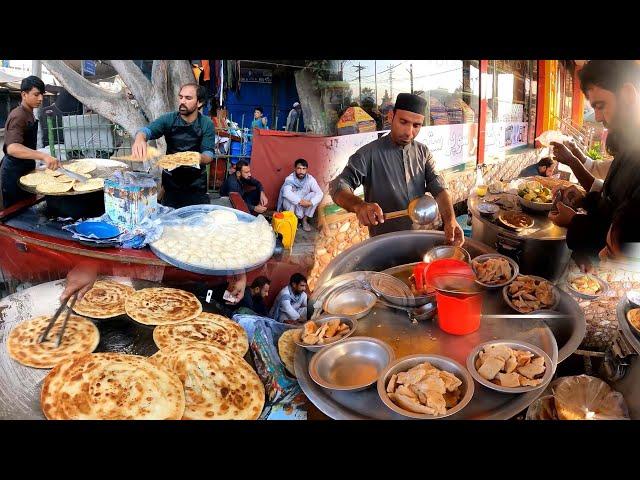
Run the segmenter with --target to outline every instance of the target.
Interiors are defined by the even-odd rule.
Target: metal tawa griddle
[[[471,350],[479,344],[491,340],[508,339],[524,341],[538,346],[550,355],[555,365],[564,360],[578,348],[586,331],[584,316],[579,306],[568,294],[560,292],[561,299],[556,311],[568,315],[564,318],[550,318],[545,320],[533,318],[522,318],[513,312],[503,300],[499,290],[488,290],[483,295],[483,315],[508,314],[509,318],[483,317],[480,329],[471,334],[463,336],[448,335],[440,330],[435,320],[412,323],[404,312],[378,305],[366,316],[360,319],[354,335],[374,337],[384,341],[393,349],[396,359],[413,354],[439,354],[453,359],[464,365]],[[320,278],[317,291],[333,278],[344,274],[358,276],[358,270],[382,271],[395,265],[404,265],[417,261],[433,246],[444,243],[443,233],[434,231],[402,231],[378,236],[361,243],[335,258],[327,267]],[[295,357],[295,368],[298,381],[305,394],[322,412],[334,419],[406,419],[385,406],[379,397],[375,387],[359,392],[340,392],[323,389],[312,380],[308,372],[308,365],[313,354],[298,347]],[[488,389],[476,383],[474,397],[466,407],[447,419],[509,419],[526,409],[544,390],[544,386],[537,390],[522,394],[507,394]],[[494,253],[491,249],[476,241],[466,239],[464,246],[473,258],[483,253]],[[309,303],[315,303],[315,291]]]
[[[37,285],[3,298],[0,303],[0,419],[45,419],[40,407],[40,393],[43,379],[51,369],[37,369],[22,365],[9,357],[6,345],[9,332],[19,323],[39,315],[52,315],[60,304],[59,297],[63,290],[65,283],[64,279]],[[100,343],[94,352],[110,352],[138,355],[149,357],[159,350],[153,340],[153,326],[141,325],[125,315],[107,319],[88,319],[95,323],[100,332]],[[120,277],[107,277],[111,279],[132,286],[137,289],[162,286],[156,283]],[[205,311],[212,311],[209,305],[200,299]]]

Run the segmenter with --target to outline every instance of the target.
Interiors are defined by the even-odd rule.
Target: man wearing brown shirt
[[[48,168],[55,170],[60,166],[60,162],[52,156],[37,151],[37,141],[38,123],[32,111],[42,105],[45,88],[44,82],[36,76],[30,76],[23,79],[21,83],[21,92],[22,100],[21,104],[10,112],[5,125],[5,139],[3,147],[4,156],[0,170],[1,174],[1,181],[4,209],[31,195],[31,194],[21,189],[18,184],[20,177],[34,170],[36,159],[44,162]]]

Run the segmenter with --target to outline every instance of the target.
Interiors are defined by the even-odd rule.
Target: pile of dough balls
[[[216,210],[207,214],[198,226],[165,226],[161,238],[152,244],[154,248],[163,254],[180,262],[202,268],[214,270],[241,269],[265,262],[272,256],[275,245],[275,236],[271,227],[265,218],[260,215],[252,222],[240,222],[235,213],[227,210]]]

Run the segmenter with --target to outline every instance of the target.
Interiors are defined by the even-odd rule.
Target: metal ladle
[[[417,197],[411,200],[406,210],[392,212],[385,214],[385,221],[405,216],[409,216],[413,222],[419,225],[426,225],[436,220],[438,213],[438,207],[436,202],[431,196],[423,195],[424,196]]]

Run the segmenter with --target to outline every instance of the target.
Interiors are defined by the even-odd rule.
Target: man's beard
[[[296,176],[299,180],[303,180],[306,176],[308,174],[296,174]]]
[[[197,107],[192,110],[189,110],[188,107],[184,106],[181,106],[179,109],[179,113],[183,115],[187,116],[191,114],[196,111]]]

